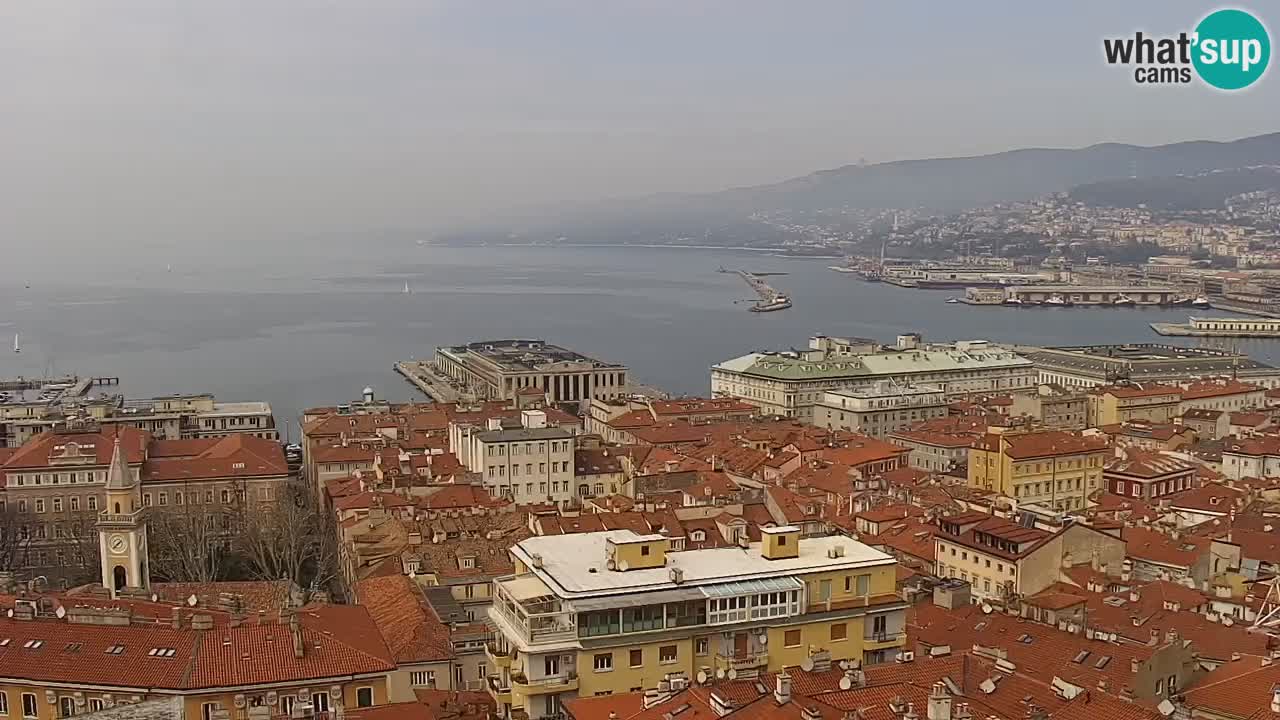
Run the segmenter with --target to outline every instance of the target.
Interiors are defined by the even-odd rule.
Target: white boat
[[[1136,301],[1124,294],[1119,294],[1112,302],[1113,305],[1118,306],[1123,306],[1134,305]]]
[[[854,274],[858,272],[856,269],[842,266],[828,266],[828,269],[841,273]]]
[[[13,353],[20,353],[21,351],[19,340],[19,334],[15,333],[14,337],[13,346]]]
[[[961,302],[958,298],[952,297],[953,298],[948,298],[945,302],[948,304],[957,304]]]
[[[1041,303],[1046,306],[1065,307],[1067,303],[1064,297],[1059,294],[1053,294]]]
[[[1007,297],[1003,302],[1003,304],[1008,305],[1019,306],[1024,305],[1024,301],[1019,297],[1015,296]]]
[[[1192,299],[1190,303],[1193,307],[1210,307],[1211,303],[1209,299],[1204,295],[1199,295]]]
[[[411,290],[409,285],[406,281],[403,288],[403,294],[411,294]]]

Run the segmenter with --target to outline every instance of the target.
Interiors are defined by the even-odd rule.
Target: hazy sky
[[[1197,138],[1226,139],[1280,129],[1280,70],[1243,95],[1218,94],[1198,87],[1142,88],[1101,60],[1101,38],[1140,29],[1169,33],[1188,28],[1214,4],[1175,2],[857,2],[853,0],[434,1],[352,0],[3,0],[0,4],[0,246],[52,247],[124,239],[238,237],[295,231],[436,227],[518,206],[672,190],[701,190],[770,181],[852,162],[988,152],[1021,146],[1074,146],[1109,140],[1150,144]]]

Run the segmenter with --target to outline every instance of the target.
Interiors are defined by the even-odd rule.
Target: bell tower
[[[106,503],[97,520],[103,586],[109,590],[113,599],[123,590],[149,590],[149,571],[147,565],[147,529],[145,515],[140,500],[139,478],[130,470],[121,443],[122,428],[117,428],[105,489]]]

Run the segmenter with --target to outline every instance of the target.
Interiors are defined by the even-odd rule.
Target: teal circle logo
[[[1196,27],[1195,47],[1192,59],[1194,67],[1202,80],[1210,86],[1223,90],[1238,90],[1250,86],[1263,75],[1269,62],[1270,52],[1269,34],[1263,24],[1250,13],[1236,9],[1222,9],[1209,14]]]

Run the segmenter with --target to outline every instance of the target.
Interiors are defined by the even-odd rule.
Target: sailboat
[[[403,288],[403,294],[407,294],[405,295],[411,294],[411,290],[409,285],[406,281]]]
[[[19,334],[15,333],[14,337],[13,348],[13,353],[20,353],[21,351],[19,340]]]

